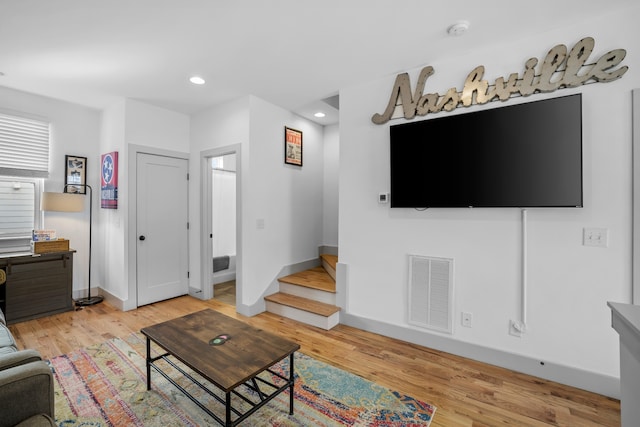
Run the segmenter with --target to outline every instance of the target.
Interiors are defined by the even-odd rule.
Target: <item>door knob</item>
[[[142,241],[143,241],[147,238],[143,235],[141,235],[140,237],[139,235],[139,240]]]

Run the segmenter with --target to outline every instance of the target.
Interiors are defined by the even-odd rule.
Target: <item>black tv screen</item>
[[[391,126],[390,136],[391,208],[471,207],[582,207],[582,131],[581,94],[568,96]]]

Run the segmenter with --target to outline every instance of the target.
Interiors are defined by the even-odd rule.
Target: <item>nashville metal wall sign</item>
[[[615,49],[603,55],[593,64],[586,64],[595,44],[594,39],[589,36],[579,41],[568,53],[565,45],[560,44],[552,48],[546,56],[538,74],[535,69],[538,63],[538,58],[530,58],[526,63],[521,77],[516,73],[510,74],[507,80],[499,76],[493,85],[483,78],[485,70],[484,66],[478,66],[468,74],[461,93],[454,87],[449,89],[444,95],[433,93],[424,94],[424,89],[427,79],[435,72],[432,66],[426,66],[421,70],[415,90],[413,94],[408,73],[398,74],[396,78],[386,110],[381,114],[375,113],[371,119],[374,124],[383,124],[394,118],[394,111],[400,105],[405,119],[413,119],[416,115],[421,116],[442,111],[450,112],[460,106],[481,105],[497,99],[505,101],[514,96],[528,96],[534,93],[552,92],[561,88],[573,88],[591,81],[604,83],[616,80],[623,76],[629,68],[625,66],[611,70],[622,62],[626,55],[625,49]]]

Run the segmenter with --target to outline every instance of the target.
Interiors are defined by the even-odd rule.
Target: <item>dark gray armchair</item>
[[[34,350],[17,350],[14,339],[4,321],[4,317],[0,310],[0,427],[11,427],[15,426],[24,427],[55,426],[54,417],[54,382],[51,370],[47,363],[42,360],[40,354]]]

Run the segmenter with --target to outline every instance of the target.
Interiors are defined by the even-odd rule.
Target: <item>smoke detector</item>
[[[450,36],[460,36],[464,34],[468,31],[469,27],[469,22],[465,21],[460,21],[448,27],[447,32]]]

